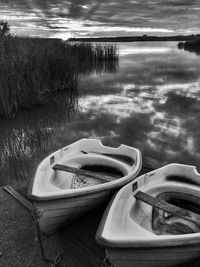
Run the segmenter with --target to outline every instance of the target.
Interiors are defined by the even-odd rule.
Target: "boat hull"
[[[80,216],[94,209],[104,202],[108,201],[111,195],[111,190],[106,192],[100,192],[92,194],[79,196],[71,198],[63,199],[59,199],[50,201],[36,202],[35,205],[40,212],[39,224],[41,232],[47,234],[51,234],[57,230],[57,228],[66,223],[70,223],[71,222]]]
[[[197,247],[192,247],[188,248],[188,247],[165,248],[159,249],[160,248],[151,249],[147,249],[143,248],[139,249],[127,248],[129,249],[124,249],[106,248],[106,255],[110,263],[115,267],[166,267],[175,266],[179,264],[193,260],[195,258],[199,257],[200,245],[195,246]]]
[[[108,261],[115,267],[154,267],[175,266],[182,263],[190,261],[195,258],[200,257],[200,243],[199,220],[197,219],[200,213],[200,175],[193,166],[177,164],[171,164],[143,175],[121,188],[110,203],[103,217],[96,235],[97,242],[104,246]],[[190,205],[191,211],[195,208],[196,216],[196,220],[188,221],[180,217],[180,215],[163,212],[164,213],[155,213],[155,208],[134,196],[140,191],[155,197],[166,196],[180,205],[183,199],[182,204],[189,208]],[[154,214],[160,215],[156,217],[156,225],[161,228],[155,228],[153,213]],[[186,226],[188,231],[185,232]]]
[[[140,151],[134,148],[122,145],[117,148],[109,147],[102,144],[100,140],[92,139],[82,139],[53,153],[44,159],[37,168],[36,174],[32,182],[29,186],[28,197],[34,201],[36,207],[40,214],[39,219],[40,228],[43,233],[50,234],[54,232],[58,227],[64,223],[68,223],[85,213],[91,210],[105,202],[113,195],[116,190],[131,181],[135,179],[141,168],[142,162]],[[91,177],[87,177],[88,172],[84,175],[74,174],[69,171],[70,167],[77,170],[92,169],[94,175],[96,173],[99,178]],[[54,168],[58,165],[62,167],[68,167],[67,171]],[[102,182],[101,178],[107,176],[110,180]]]

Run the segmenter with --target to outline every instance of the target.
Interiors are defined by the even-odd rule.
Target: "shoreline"
[[[66,41],[69,42],[144,42],[163,41],[188,41],[195,40],[200,38],[200,35],[190,35],[184,36],[180,35],[176,36],[149,36],[145,35],[143,36],[134,36],[116,37],[99,37],[93,38],[89,37],[75,38],[70,38]]]
[[[42,259],[41,252],[39,246],[35,241],[35,224],[30,212],[14,198],[6,192],[0,186],[0,196],[2,205],[0,207],[1,220],[0,221],[1,236],[0,243],[0,266],[9,267],[42,267],[46,266],[44,261]],[[101,207],[76,221],[72,224],[68,225],[64,228],[58,230],[55,234],[48,236],[42,234],[42,242],[45,254],[48,259],[54,260],[58,252],[62,251],[60,267],[68,266],[75,267],[79,266],[86,267],[99,267],[104,258],[104,249],[98,246],[95,241],[95,236],[96,230],[104,211],[104,207]],[[16,190],[25,196],[27,188],[27,184],[25,184],[19,188],[15,187]]]
[[[1,201],[0,212],[1,216],[0,225],[1,232],[0,247],[0,266],[9,267],[44,267],[45,263],[42,259],[39,247],[35,241],[35,227],[33,219],[30,212],[15,199],[0,187],[0,197]],[[79,266],[84,267],[100,267],[105,255],[104,248],[97,244],[95,240],[95,235],[105,209],[107,205],[102,205],[102,206],[84,216],[70,224],[59,230],[54,234],[50,236],[42,235],[42,242],[45,254],[48,259],[55,259],[57,251],[62,251],[60,267],[75,267]],[[28,182],[20,183],[20,186],[15,186],[13,187],[26,197]],[[200,257],[192,261],[178,266],[181,267],[198,267],[200,262]],[[150,170],[148,170],[143,168],[140,175]]]

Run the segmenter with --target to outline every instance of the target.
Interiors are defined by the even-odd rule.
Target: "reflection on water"
[[[52,94],[48,104],[36,107],[34,110],[25,110],[18,114],[15,119],[1,117],[0,121],[1,125],[0,132],[1,139],[0,140],[0,183],[7,183],[16,178],[17,180],[22,179],[25,177],[30,177],[36,164],[50,151],[54,148],[54,144],[50,141],[54,134],[54,130],[61,127],[69,121],[71,120],[75,112],[77,113],[78,108],[77,99],[77,92],[69,93],[67,92],[61,93]]]
[[[131,55],[138,54],[136,55],[143,54],[141,55],[148,54],[162,54],[166,53],[166,54],[171,52],[171,48],[166,46],[149,46],[147,45],[143,42],[136,42],[138,43],[134,43],[134,45],[129,43],[121,43],[122,50],[121,48],[120,55],[123,56],[127,55]]]
[[[78,72],[79,74],[90,75],[100,73],[115,73],[118,69],[118,61],[117,59],[115,60],[102,60],[90,62],[85,61],[79,62],[79,65],[77,66]]]
[[[79,103],[85,116],[91,116],[97,126],[100,119],[100,114],[108,118],[112,118],[112,125],[106,125],[105,132],[109,132],[110,128],[110,134],[105,135],[94,129],[90,136],[99,136],[108,144],[118,145],[121,143],[136,146],[143,152],[143,160],[144,164],[155,168],[171,162],[177,162],[195,165],[199,167],[199,158],[200,146],[196,144],[199,142],[197,137],[200,132],[198,129],[199,121],[198,115],[199,111],[200,84],[199,80],[200,76],[199,70],[200,64],[199,58],[193,54],[183,51],[177,49],[177,43],[173,42],[167,43],[125,43],[118,44],[120,51],[119,71],[114,75],[94,78],[92,77],[86,77],[82,81],[82,87],[84,91]]]
[[[75,117],[80,115],[78,103],[78,92],[74,90],[69,92],[62,92],[52,93],[45,101],[46,105],[41,105],[35,106],[33,110],[24,110],[17,114],[16,118],[6,118],[2,116],[0,118],[0,167],[0,184],[10,183],[32,177],[39,162],[48,154],[68,143],[71,137],[74,142],[73,133],[68,134],[68,126]],[[97,60],[90,62],[81,61],[78,67],[79,75],[102,75],[102,73],[113,73],[117,71],[118,65],[118,58],[114,60],[104,61],[97,61]],[[61,134],[61,139],[60,137],[58,131],[62,131],[64,128],[64,134]]]
[[[46,107],[39,107],[34,110],[21,113],[14,121],[2,120],[0,129],[1,141],[1,146],[7,149],[1,156],[4,166],[8,166],[5,160],[9,151],[16,150],[15,145],[23,151],[23,157],[13,169],[19,168],[22,173],[13,172],[11,176],[27,177],[27,171],[23,173],[24,168],[29,165],[29,176],[33,175],[38,162],[50,152],[84,137],[100,138],[105,144],[116,146],[122,143],[137,147],[142,151],[144,164],[154,168],[173,162],[195,165],[200,169],[200,72],[200,59],[197,55],[182,50],[178,50],[176,42],[154,42],[150,43],[118,43],[120,57],[119,64],[107,69],[113,70],[106,72],[104,66],[100,71],[89,69],[82,73],[79,85],[79,96],[71,97],[66,96]],[[9,162],[9,166],[13,166],[14,162]],[[36,125],[31,126],[34,120]],[[5,177],[5,172],[0,177]],[[59,103],[63,101],[64,105]]]
[[[195,55],[200,55],[200,39],[196,39],[196,40],[185,42],[179,42],[177,46],[178,46],[179,49],[185,49],[183,50],[187,51],[197,54]]]

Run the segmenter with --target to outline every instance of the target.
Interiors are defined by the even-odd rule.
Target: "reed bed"
[[[78,80],[80,74],[87,74],[94,71],[102,72],[103,71],[114,72],[118,63],[118,56],[116,47],[111,45],[96,45],[85,43],[74,44],[70,43],[64,43],[57,39],[44,39],[7,36],[0,39],[0,115],[12,116],[22,108],[26,108],[30,109],[34,104],[45,104],[45,112],[39,115],[35,113],[34,120],[30,117],[30,122],[25,121],[20,127],[13,129],[12,134],[2,137],[0,156],[0,184],[20,182],[18,181],[28,179],[33,175],[36,166],[43,157],[54,150],[57,146],[53,144],[52,139],[57,128],[73,119],[74,113],[77,113],[78,107]]]
[[[86,43],[82,42],[84,43],[73,43],[73,45],[69,45],[68,48],[70,50],[73,57],[73,61],[77,63],[76,68],[79,74],[89,74],[93,72],[102,73],[113,73],[117,71],[118,67],[118,60],[119,56],[117,48],[118,47],[114,44],[104,44],[96,43],[98,44],[90,43]],[[70,42],[67,43],[70,44]]]
[[[24,112],[18,116],[18,121],[20,124],[17,123],[12,131],[7,128],[7,135],[4,134],[4,136],[0,143],[0,185],[14,183],[30,179],[33,175],[38,164],[46,155],[52,152],[60,146],[55,141],[55,131],[59,129],[71,121],[75,113],[79,112],[76,94],[75,92],[60,92],[62,91],[51,94],[51,100],[45,105],[38,106],[37,108],[27,114]],[[15,121],[15,119],[9,119],[10,122]]]
[[[118,60],[118,53],[117,48],[115,44],[100,44],[84,43],[75,43],[67,42],[66,45],[66,49],[70,52],[72,57],[77,61],[89,62],[96,61],[109,61]]]
[[[43,103],[46,95],[61,90],[77,91],[78,81],[78,75],[81,73],[90,71],[94,69],[101,71],[109,70],[114,72],[114,68],[112,62],[117,62],[118,56],[116,47],[112,45],[95,45],[84,43],[75,44],[65,43],[58,39],[30,38],[8,36],[0,38],[0,113],[10,117],[17,112],[21,107],[29,108],[34,104],[39,104]]]
[[[1,151],[0,160],[1,169],[0,170],[0,185],[4,184],[9,183],[15,179],[15,181],[24,180],[25,177],[30,177],[31,174],[34,167],[33,164],[34,160],[36,163],[36,156],[40,155],[40,157],[44,156],[45,151],[48,146],[50,136],[52,135],[50,128],[46,127],[42,127],[38,124],[34,129],[27,127],[26,129],[22,129],[14,130],[11,137],[10,136],[4,140],[4,146]]]
[[[197,38],[196,39],[184,42],[179,42],[178,44],[178,48],[180,49],[184,49],[186,51],[192,52],[198,54],[196,55],[200,55],[200,39],[199,37]]]

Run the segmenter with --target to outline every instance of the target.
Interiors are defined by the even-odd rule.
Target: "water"
[[[119,65],[108,69],[103,68],[100,72],[94,71],[80,76],[79,91],[73,96],[66,93],[52,96],[52,100],[48,105],[35,107],[31,110],[21,112],[13,119],[0,118],[0,154],[1,162],[0,183],[12,182],[17,179],[26,177],[28,179],[33,176],[38,163],[43,158],[51,152],[82,138],[100,138],[105,145],[117,146],[121,143],[139,148],[142,152],[144,165],[154,168],[173,162],[183,163],[197,166],[200,170],[200,63],[200,57],[194,53],[177,49],[177,42],[140,42],[135,43],[116,43],[119,50]]]

